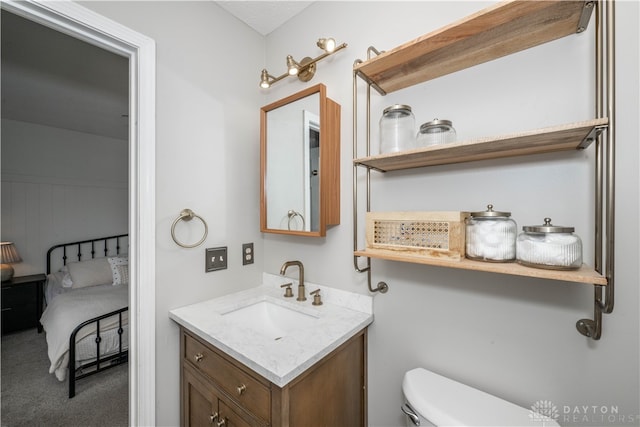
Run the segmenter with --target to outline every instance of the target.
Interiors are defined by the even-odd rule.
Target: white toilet
[[[560,426],[555,420],[538,414],[497,397],[421,368],[416,368],[405,373],[402,385],[405,405],[401,409],[406,415],[406,426],[507,426],[511,427],[520,426]]]

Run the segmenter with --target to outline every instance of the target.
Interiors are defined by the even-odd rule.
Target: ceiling
[[[1,54],[2,58],[1,95],[1,106],[2,118],[44,125],[126,140],[128,136],[128,59],[99,48],[3,10],[1,14]]]
[[[38,124],[119,139],[128,140],[128,59],[89,44],[13,14],[2,9],[1,36],[1,108],[2,118]],[[314,2],[311,1],[216,1],[217,4],[261,34],[265,36]]]
[[[313,3],[313,1],[216,1],[217,4],[264,36],[268,34],[299,13],[304,9]]]

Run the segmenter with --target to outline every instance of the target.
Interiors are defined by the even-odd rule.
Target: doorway
[[[97,14],[73,2],[21,1],[5,1],[0,4],[1,8],[17,15],[128,58],[130,95],[129,104],[129,214],[128,225],[130,236],[130,305],[129,394],[129,425],[155,425],[155,170],[155,44],[153,40]]]

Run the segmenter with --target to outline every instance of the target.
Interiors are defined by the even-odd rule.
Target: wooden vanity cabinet
[[[255,424],[248,423],[235,411],[226,405],[215,388],[201,378],[193,368],[189,367],[183,367],[182,386],[183,400],[185,405],[181,424],[196,427],[217,425],[224,420],[224,426],[250,427]]]
[[[185,328],[181,328],[181,425],[186,427],[205,426],[261,426],[350,427],[366,425],[366,328],[361,331],[284,387],[277,386],[241,363],[220,351]]]

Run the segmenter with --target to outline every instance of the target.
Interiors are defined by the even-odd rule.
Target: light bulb
[[[317,45],[328,53],[332,53],[335,49],[336,48],[336,44],[335,39],[331,38],[322,38],[318,40]]]
[[[270,87],[269,77],[268,73],[266,69],[263,69],[261,75],[261,79],[260,86],[265,89]]]
[[[288,74],[292,76],[294,76],[298,74],[299,68],[298,70],[298,65],[291,55],[287,55],[287,62]]]

